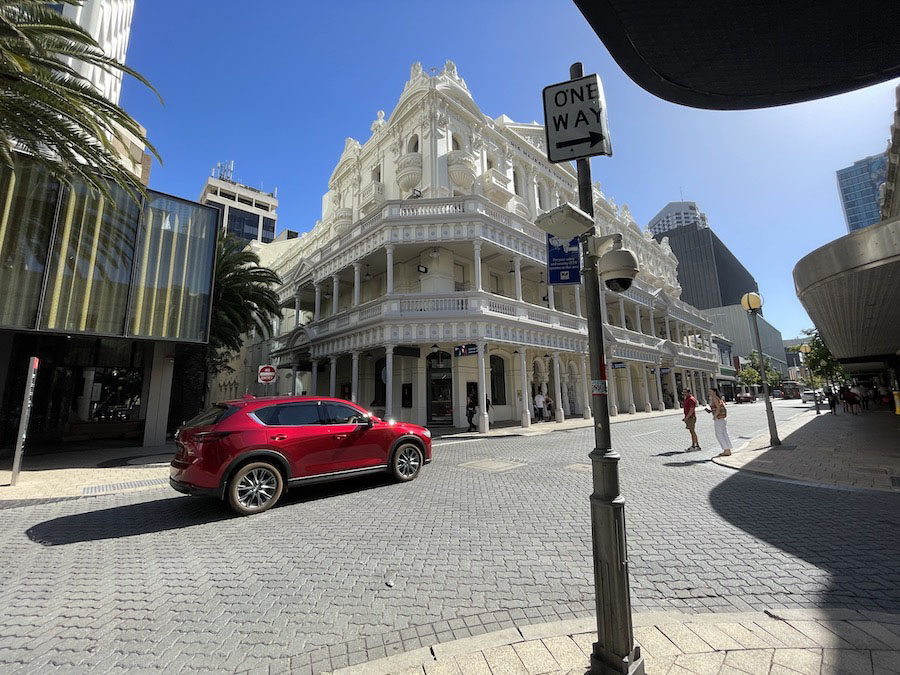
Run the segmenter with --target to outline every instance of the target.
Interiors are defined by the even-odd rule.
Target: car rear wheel
[[[416,444],[409,442],[405,442],[398,447],[393,456],[392,465],[392,470],[393,474],[398,481],[405,482],[411,481],[417,477],[423,464],[423,455],[422,451]]]
[[[270,463],[260,461],[250,463],[238,469],[229,483],[227,492],[229,504],[238,513],[242,515],[249,515],[266,511],[275,504],[283,493],[284,485],[282,476],[279,470]]]

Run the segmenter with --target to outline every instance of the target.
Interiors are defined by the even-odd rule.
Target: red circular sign
[[[259,367],[258,376],[258,382],[267,384],[273,382],[276,378],[276,371],[274,367],[270,365],[263,365]]]

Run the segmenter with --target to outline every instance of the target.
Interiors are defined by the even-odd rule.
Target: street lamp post
[[[770,436],[770,446],[782,445],[778,436],[769,392],[769,388],[766,376],[766,361],[762,351],[757,316],[763,305],[763,298],[754,291],[743,295],[741,302],[742,307],[750,313],[755,335],[755,340],[760,360],[760,373],[763,389]]]
[[[816,390],[814,376],[809,368],[809,364],[807,360],[807,368],[810,372],[810,380],[811,380],[814,397],[815,412],[819,416],[820,411],[818,394]],[[800,344],[799,350],[804,356],[807,359],[812,350],[811,346],[807,343]]]

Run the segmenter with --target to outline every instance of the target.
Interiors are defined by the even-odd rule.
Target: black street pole
[[[625,499],[620,493],[618,466],[620,455],[611,448],[606,372],[598,267],[598,258],[590,253],[589,239],[593,233],[589,232],[582,239],[583,263],[583,282],[585,287],[592,397],[591,401],[594,426],[595,446],[589,456],[592,466],[593,492],[590,498],[598,639],[592,649],[590,672],[595,675],[645,675],[644,664],[639,647],[634,644],[626,543],[625,512]],[[577,159],[577,174],[580,209],[594,218],[590,159]],[[570,67],[570,80],[583,77],[583,66],[579,61]]]

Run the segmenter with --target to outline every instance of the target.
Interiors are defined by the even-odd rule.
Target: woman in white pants
[[[710,388],[709,393],[710,407],[706,407],[706,411],[712,413],[714,418],[714,428],[716,437],[722,449],[722,451],[719,456],[728,456],[732,454],[732,444],[727,432],[727,413],[725,403],[716,388]]]

